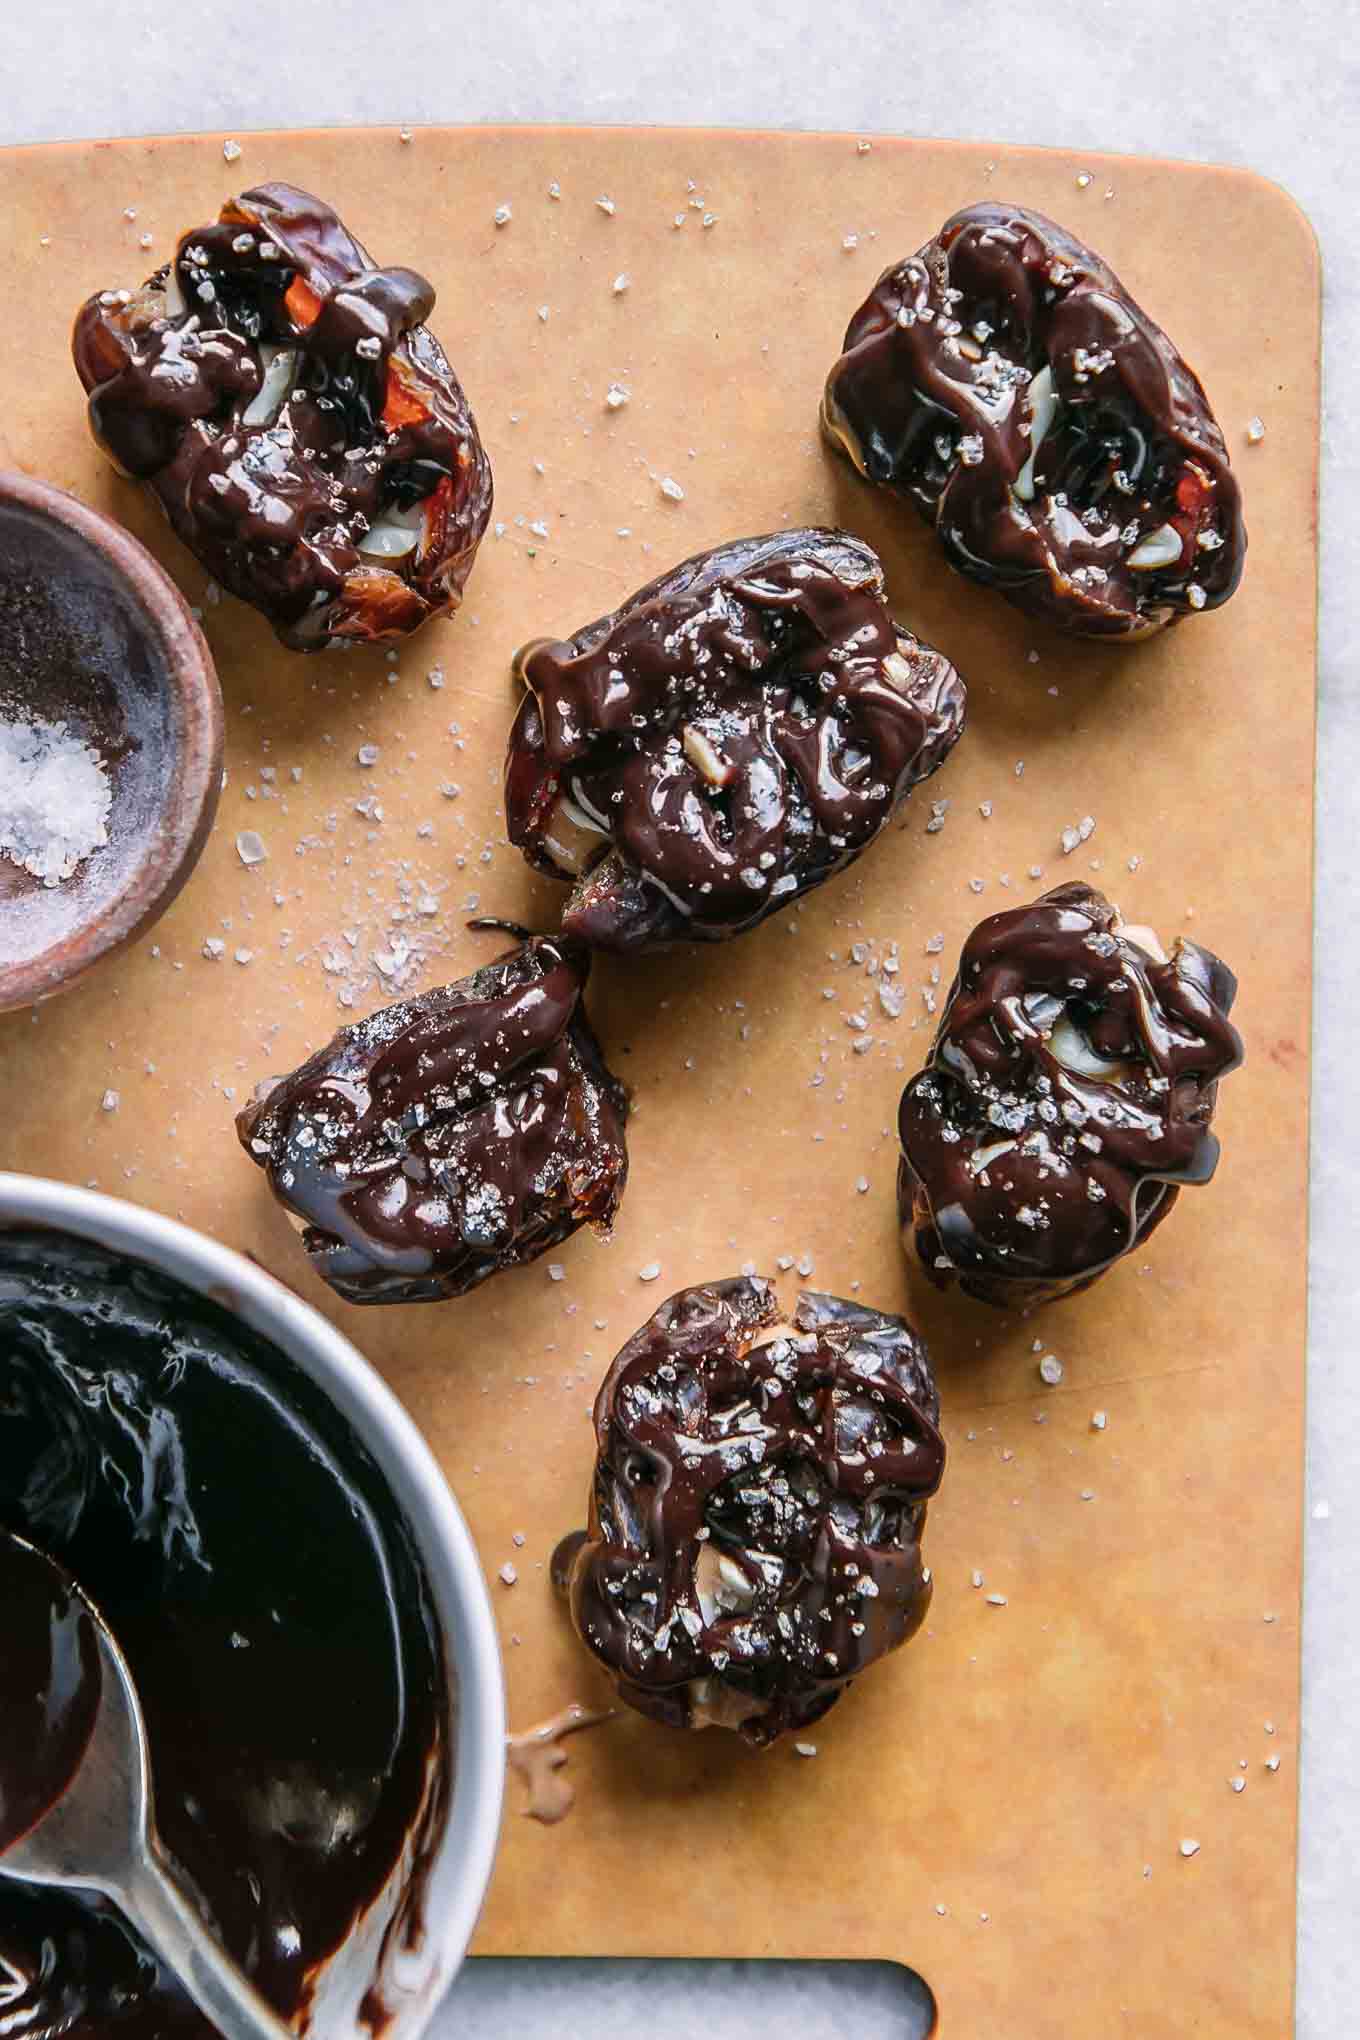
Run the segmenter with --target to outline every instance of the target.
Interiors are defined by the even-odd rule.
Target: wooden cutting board
[[[225,162],[222,136],[11,152],[0,163],[5,425],[21,461],[124,518],[204,608],[228,703],[230,776],[217,828],[197,875],[154,934],[54,1006],[0,1020],[0,1164],[91,1183],[180,1216],[258,1257],[342,1324],[408,1402],[440,1454],[484,1552],[519,1726],[603,1687],[561,1620],[545,1576],[552,1544],[582,1518],[592,1455],[587,1407],[610,1356],[666,1293],[700,1279],[807,1257],[814,1284],[918,1315],[941,1377],[951,1461],[926,1539],[938,1586],[928,1632],[858,1687],[816,1731],[816,1760],[623,1722],[569,1744],[578,1809],[554,1831],[507,1812],[504,1850],[477,1944],[482,1952],[866,1956],[906,1960],[929,1979],[951,2036],[1280,2036],[1289,2030],[1293,1964],[1309,1022],[1319,278],[1311,231],[1281,191],[1237,171],[842,135],[489,130],[249,135]],[[234,1138],[231,1113],[251,1087],[390,994],[391,972],[419,985],[467,971],[493,946],[462,926],[473,906],[547,926],[561,895],[506,847],[498,789],[515,645],[580,626],[671,561],[733,534],[843,520],[881,549],[902,618],[952,655],[971,683],[970,731],[942,774],[847,878],[729,947],[597,969],[592,1006],[614,1065],[636,1090],[631,1185],[612,1245],[588,1237],[458,1304],[365,1312],[329,1300]],[[212,594],[148,501],[96,457],[66,347],[72,312],[90,289],[135,283],[232,190],[276,177],[329,197],[381,260],[414,263],[438,284],[436,327],[466,384],[495,467],[499,506],[461,614],[401,651],[308,659],[282,652],[253,612]],[[1010,197],[1051,212],[1099,248],[1202,373],[1242,477],[1252,544],[1242,591],[1227,609],[1134,650],[1064,645],[946,571],[925,531],[819,446],[816,402],[847,319],[877,272],[978,196]],[[1091,1292],[1024,1322],[932,1293],[899,1256],[893,1194],[897,1095],[923,1054],[962,937],[977,918],[1062,880],[1092,875],[1139,920],[1205,940],[1237,969],[1248,1065],[1221,1093],[1222,1166],[1147,1249]],[[907,1012],[886,1017],[869,966],[898,944]],[[1089,813],[1096,833],[1065,858],[1059,832]],[[1035,1341],[1064,1362],[1060,1388],[1040,1384]],[[261,834],[269,860],[246,869],[235,837]],[[950,800],[946,827],[926,836],[930,797]]]

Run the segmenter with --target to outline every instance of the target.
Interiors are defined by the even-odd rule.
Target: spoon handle
[[[143,1850],[120,1888],[119,1901],[127,1916],[225,2040],[297,2040],[292,2027],[280,2019],[236,1964],[226,1955],[152,1839]]]

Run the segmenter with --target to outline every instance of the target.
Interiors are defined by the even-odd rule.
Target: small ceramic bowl
[[[452,1782],[444,1828],[430,1857],[413,1872],[409,1859],[317,1977],[308,2030],[316,2040],[372,2040],[374,1998],[383,2006],[383,2040],[421,2040],[464,1957],[488,1885],[498,1839],[505,1769],[505,1705],[498,1637],[474,1541],[430,1450],[404,1408],[358,1351],[315,1310],[243,1256],[174,1221],[116,1199],[35,1177],[0,1173],[0,1231],[34,1227],[62,1232],[148,1266],[225,1308],[287,1356],[321,1389],[356,1433],[390,1487],[424,1569],[447,1655]],[[415,1881],[424,1929],[417,1948],[385,1930],[411,1894],[402,1879]]]
[[[221,786],[223,733],[222,699],[211,655],[177,588],[144,547],[118,524],[50,484],[13,472],[0,472],[0,721],[60,723],[99,752],[113,783],[106,842],[67,878],[51,886],[0,853],[0,1011],[36,1003],[63,989],[94,962],[130,941],[166,908],[191,873],[211,827]]]

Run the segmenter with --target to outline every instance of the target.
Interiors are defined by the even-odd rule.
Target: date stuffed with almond
[[[1131,642],[1228,601],[1239,583],[1246,545],[1238,486],[1203,386],[1171,340],[1132,298],[1103,258],[1051,220],[1019,206],[988,202],[966,207],[914,255],[886,270],[853,318],[826,387],[821,421],[828,439],[871,481],[910,500],[935,530],[951,566],[1067,633]]]
[[[868,545],[842,530],[806,528],[735,540],[681,563],[566,641],[539,640],[520,650],[515,669],[527,689],[511,734],[505,772],[509,838],[537,868],[574,885],[562,919],[565,932],[596,947],[635,954],[681,940],[727,940],[793,902],[853,862],[888,825],[911,790],[940,767],[964,727],[965,687],[949,660],[896,622],[888,605],[881,563]]]
[[[215,579],[262,612],[292,650],[405,636],[430,616],[457,606],[491,511],[491,471],[464,394],[439,344],[424,324],[436,301],[433,286],[410,268],[378,268],[328,205],[289,185],[268,183],[227,202],[216,223],[184,234],[173,260],[136,291],[105,291],[89,299],[77,316],[72,347],[95,438],[121,471],[150,485],[178,536]]]

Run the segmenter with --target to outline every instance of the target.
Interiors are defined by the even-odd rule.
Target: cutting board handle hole
[[[470,2032],[495,2040],[631,2040],[644,2031],[650,2040],[690,2040],[707,2031],[798,2034],[800,2040],[893,2040],[930,2040],[939,2027],[935,1997],[922,1976],[904,1964],[875,1961],[481,1957],[466,1961],[428,2040],[461,2040]]]

